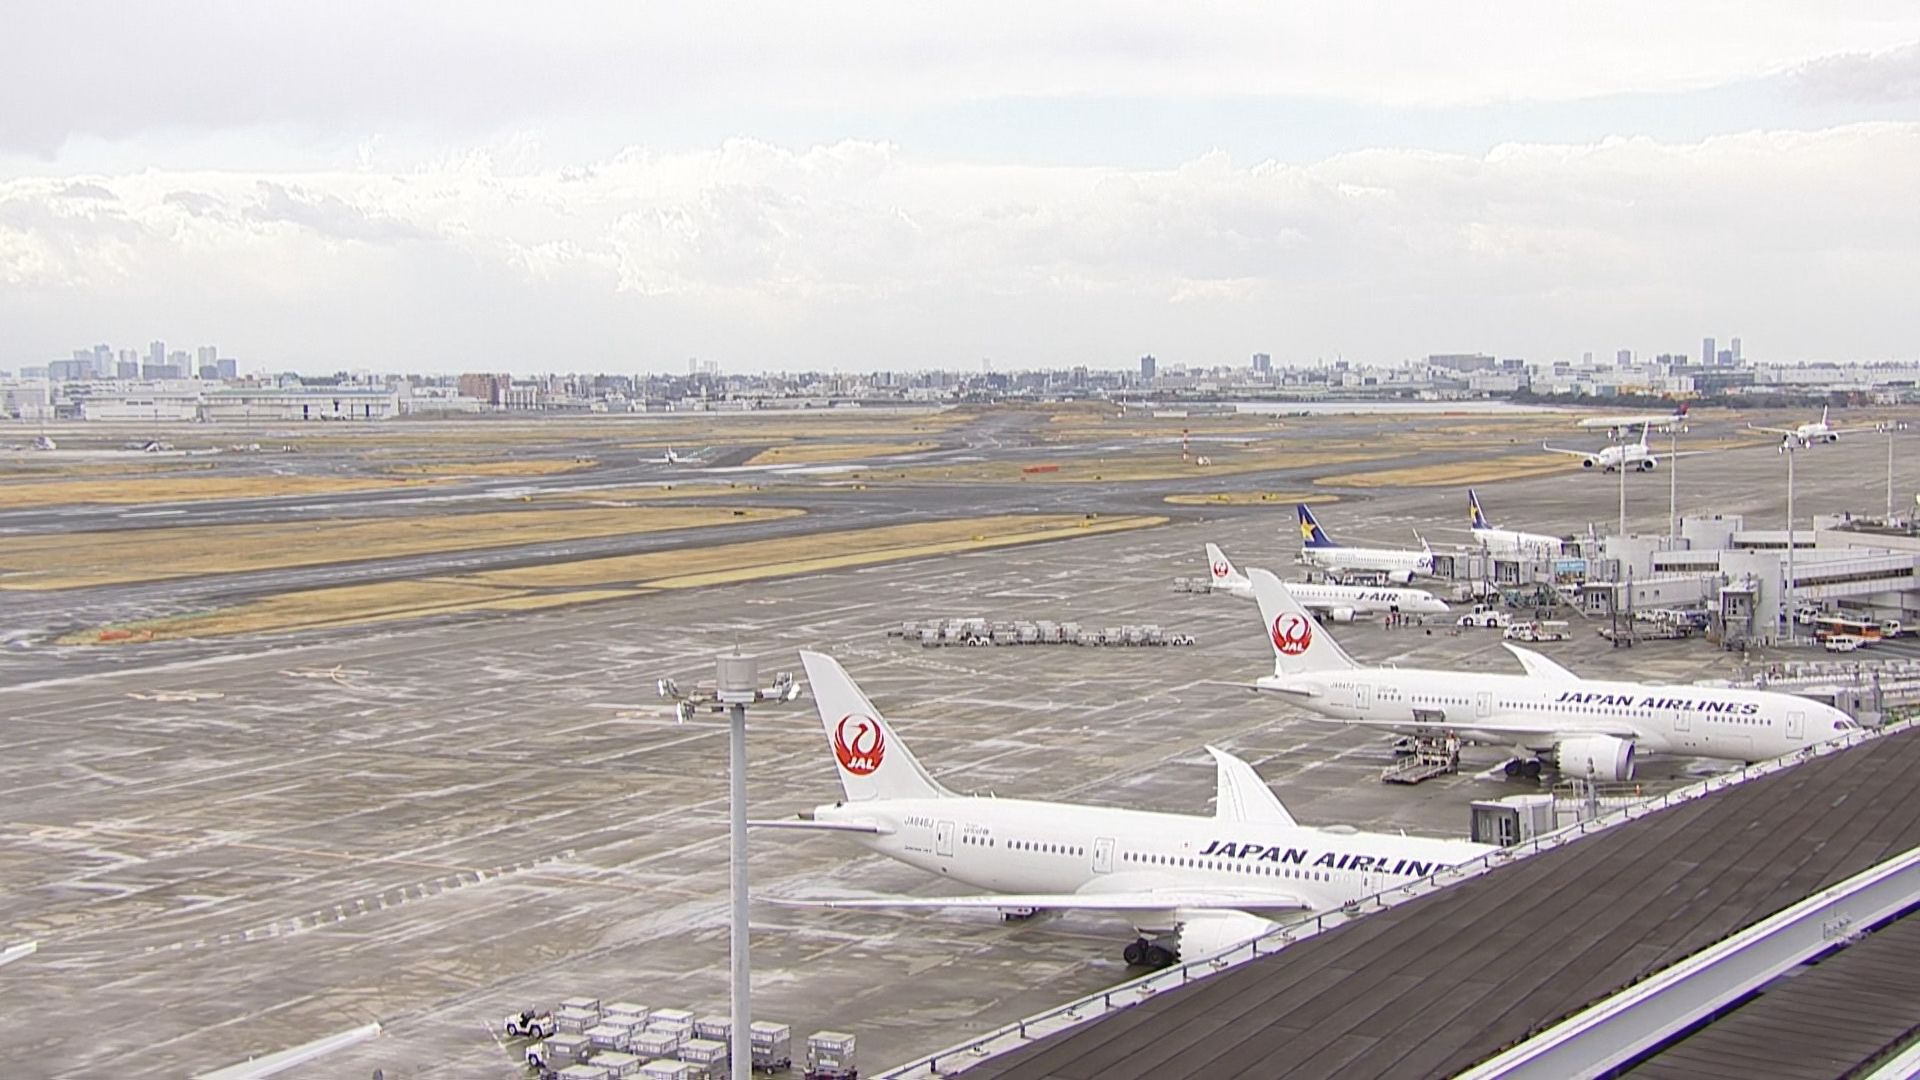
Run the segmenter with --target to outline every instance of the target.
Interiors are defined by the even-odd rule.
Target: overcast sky
[[[1702,336],[1739,337],[1758,359],[1920,358],[1920,3],[1894,3],[1276,3],[664,4],[120,3],[14,0],[0,38],[0,369],[44,362],[87,344],[218,344],[246,370],[681,370],[695,356],[728,369],[1119,366],[1148,351],[1171,363],[1398,359],[1474,349],[1533,359],[1698,350]]]

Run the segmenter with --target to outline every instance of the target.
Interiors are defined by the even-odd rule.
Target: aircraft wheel
[[[1140,966],[1146,963],[1146,959],[1150,944],[1143,938],[1128,944],[1123,951],[1123,959],[1128,966]]]
[[[1525,773],[1528,780],[1538,780],[1542,772],[1542,765],[1540,761],[1536,759],[1525,762]]]
[[[1172,965],[1177,959],[1176,954],[1165,947],[1157,944],[1147,946],[1145,953],[1145,965],[1151,968],[1160,969]]]
[[[1518,759],[1512,759],[1507,761],[1504,768],[1505,775],[1510,778],[1517,778],[1522,775],[1524,771],[1525,763]]]

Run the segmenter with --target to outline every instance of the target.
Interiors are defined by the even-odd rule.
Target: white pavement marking
[[[4,966],[32,955],[37,951],[37,941],[28,941],[10,946],[0,951],[0,966]]]
[[[368,1039],[381,1033],[381,1024],[374,1022],[285,1050],[197,1075],[197,1080],[252,1080],[273,1075],[315,1059],[334,1051]]]

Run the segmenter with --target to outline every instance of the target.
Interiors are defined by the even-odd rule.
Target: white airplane
[[[1257,679],[1256,688],[1281,693],[1314,713],[1336,720],[1404,734],[1450,732],[1467,741],[1515,748],[1521,755],[1507,765],[1507,774],[1536,776],[1542,763],[1550,763],[1566,776],[1618,781],[1632,778],[1636,751],[1752,762],[1781,755],[1833,738],[1859,726],[1837,709],[1805,698],[1774,692],[1584,679],[1539,653],[1504,642],[1526,672],[1515,674],[1365,667],[1358,664],[1306,613],[1271,572],[1254,568],[1249,574],[1275,660],[1274,674]]]
[[[1607,473],[1628,469],[1639,471],[1653,471],[1661,460],[1701,454],[1711,451],[1682,451],[1675,453],[1657,453],[1648,448],[1648,428],[1642,427],[1639,441],[1617,444],[1593,451],[1558,448],[1543,443],[1542,448],[1548,451],[1581,457],[1584,469],[1597,469]]]
[[[1274,925],[1264,914],[1329,909],[1495,850],[1482,844],[1300,825],[1247,762],[1208,746],[1217,768],[1216,813],[1205,816],[955,794],[934,780],[841,666],[823,653],[800,652],[846,798],[797,819],[753,822],[759,826],[842,832],[872,850],[942,878],[986,891],[965,895],[786,900],[789,905],[842,908],[974,908],[1023,915],[1041,910],[1074,909],[1113,912],[1127,918],[1139,936],[1123,952],[1127,964],[1163,966],[1179,958],[1200,959],[1263,933]]]
[[[1797,443],[1802,448],[1808,448],[1815,443],[1837,443],[1841,434],[1850,432],[1878,430],[1876,426],[1870,425],[1846,428],[1835,428],[1828,423],[1829,406],[1824,406],[1819,421],[1804,423],[1791,428],[1768,427],[1749,424],[1750,429],[1782,436],[1782,450],[1790,443]]]
[[[1474,490],[1469,488],[1468,495],[1472,535],[1476,541],[1485,546],[1490,553],[1539,558],[1549,558],[1562,554],[1563,542],[1560,537],[1495,528],[1487,518]]]
[[[1597,416],[1583,418],[1577,422],[1576,427],[1587,430],[1605,428],[1612,438],[1636,427],[1650,427],[1662,429],[1684,424],[1688,418],[1689,405],[1683,402],[1677,405],[1673,412],[1664,414],[1652,413]]]
[[[50,437],[43,434],[35,436],[31,445],[34,450],[49,451],[57,449],[57,443]]]
[[[694,463],[700,460],[700,455],[687,456],[678,453],[669,445],[661,457],[650,459],[653,463],[670,464],[687,464]]]
[[[1433,571],[1433,552],[1423,539],[1421,551],[1346,547],[1333,541],[1321,527],[1307,506],[1300,502],[1297,512],[1303,543],[1302,558],[1308,563],[1334,573],[1365,572],[1378,573],[1399,584],[1409,583],[1417,575],[1431,575]]]
[[[1446,614],[1449,609],[1443,600],[1421,589],[1353,586],[1332,584],[1291,583],[1288,588],[1303,606],[1336,623],[1350,623],[1359,614],[1395,613]],[[1208,543],[1206,547],[1213,589],[1244,599],[1252,599],[1251,581],[1236,569],[1216,544]]]

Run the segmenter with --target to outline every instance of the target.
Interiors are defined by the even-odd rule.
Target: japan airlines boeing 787
[[[1837,709],[1805,698],[1776,692],[1584,679],[1539,653],[1504,642],[1526,674],[1364,667],[1354,661],[1267,570],[1251,569],[1249,574],[1275,660],[1274,674],[1257,679],[1256,688],[1280,693],[1311,711],[1331,719],[1406,734],[1449,732],[1471,742],[1512,747],[1524,753],[1508,770],[1537,773],[1536,756],[1570,776],[1612,781],[1631,779],[1637,750],[1750,762],[1782,755],[1831,738],[1859,726]]]
[[[876,852],[983,892],[966,895],[787,900],[802,906],[857,908],[984,908],[1016,913],[1050,909],[1106,910],[1128,919],[1139,935],[1123,952],[1127,963],[1154,966],[1211,955],[1263,933],[1273,925],[1263,914],[1328,909],[1493,851],[1486,844],[1301,826],[1248,764],[1223,750],[1207,747],[1217,767],[1217,803],[1212,816],[1172,814],[1087,805],[959,795],[938,783],[909,752],[905,742],[834,659],[805,650],[800,654],[846,799],[816,808],[809,817],[754,825],[840,832]]]

